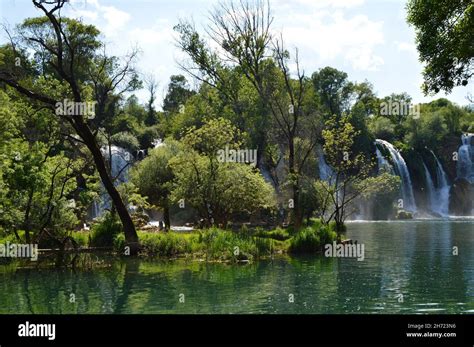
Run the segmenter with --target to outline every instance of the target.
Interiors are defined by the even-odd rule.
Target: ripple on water
[[[415,312],[422,313],[427,313],[442,312],[447,310],[443,308],[425,308],[423,309],[419,309],[415,310]]]

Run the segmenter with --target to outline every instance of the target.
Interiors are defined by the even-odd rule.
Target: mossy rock
[[[398,210],[396,215],[396,219],[401,220],[406,220],[413,219],[413,214],[410,212],[403,210]]]

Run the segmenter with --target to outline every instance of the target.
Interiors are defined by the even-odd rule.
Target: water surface
[[[0,313],[91,313],[179,313],[320,313],[474,313],[474,224],[473,220],[439,221],[424,221],[349,223],[347,236],[365,245],[365,259],[361,262],[354,258],[326,258],[322,256],[296,257],[279,257],[246,265],[213,264],[202,262],[108,259],[100,259],[104,266],[92,270],[36,269],[3,270],[0,276]],[[457,247],[458,255],[453,255],[453,247]]]

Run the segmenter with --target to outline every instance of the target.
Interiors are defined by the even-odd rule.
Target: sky
[[[461,105],[467,104],[466,95],[474,92],[473,82],[465,87],[456,87],[449,96],[441,92],[434,96],[424,96],[421,90],[423,65],[419,62],[415,42],[415,31],[406,22],[405,1],[399,0],[269,0],[274,18],[273,27],[275,34],[282,34],[287,48],[292,52],[298,47],[300,65],[308,76],[327,65],[346,72],[351,81],[361,82],[366,80],[373,84],[376,94],[381,97],[395,93],[407,92],[415,103],[426,102],[443,96]],[[218,2],[213,0],[71,0],[62,15],[80,18],[86,23],[95,25],[100,29],[109,54],[124,56],[136,46],[141,51],[137,64],[138,70],[145,75],[153,75],[159,84],[159,99],[156,106],[160,108],[171,74],[184,74],[177,63],[187,58],[175,45],[176,34],[172,28],[182,19],[192,20],[200,32],[209,22],[210,13]],[[40,15],[29,0],[0,0],[0,22],[12,27],[27,18]],[[136,93],[141,101],[146,101],[147,92],[143,90]],[[7,38],[1,32],[0,39],[3,43]]]

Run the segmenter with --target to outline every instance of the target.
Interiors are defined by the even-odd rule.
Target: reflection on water
[[[157,261],[104,259],[105,266],[88,271],[76,271],[56,269],[19,269],[0,273],[0,313],[379,313],[474,313],[474,223],[470,221],[408,221],[398,222],[350,223],[347,236],[365,244],[365,260],[317,257],[281,258],[242,265],[209,264],[202,262],[161,262]],[[453,256],[453,246],[458,247],[459,256]],[[289,302],[289,294],[294,295],[294,303]]]

